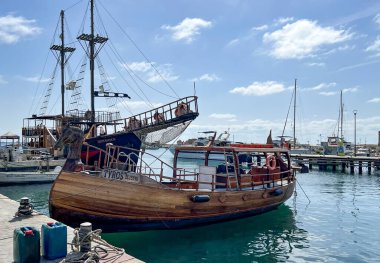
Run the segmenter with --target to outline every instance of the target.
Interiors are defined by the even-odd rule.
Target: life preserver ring
[[[267,155],[266,161],[266,165],[268,168],[268,169],[273,171],[274,169],[275,171],[276,165],[276,159],[274,155],[269,155],[268,157]]]

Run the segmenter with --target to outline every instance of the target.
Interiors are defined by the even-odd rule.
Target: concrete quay
[[[37,213],[33,213],[33,215],[27,216],[21,216],[15,217],[15,213],[18,211],[19,203],[5,196],[0,194],[0,248],[0,263],[8,263],[13,262],[13,233],[14,229],[27,226],[36,228],[40,230],[42,225],[48,222],[55,222],[57,221],[44,215]],[[115,263],[125,262],[130,263],[139,263],[143,262],[125,253],[121,255],[113,255]],[[67,242],[72,242],[74,235],[74,229],[68,226],[67,227]],[[67,248],[68,254],[67,258],[73,258],[82,254],[79,252],[71,252],[71,245],[68,243]],[[52,260],[46,260],[41,256],[40,262],[61,262],[64,258]],[[99,262],[110,262],[108,258],[103,260]]]

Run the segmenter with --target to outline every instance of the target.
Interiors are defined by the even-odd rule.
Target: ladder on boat
[[[226,165],[226,177],[228,189],[232,190],[233,189],[239,190],[239,184],[237,176],[237,173],[240,171],[236,171],[234,163],[230,166],[228,161],[228,157],[232,157],[233,162],[235,161],[233,155],[228,155],[224,150],[224,157]],[[232,167],[231,172],[230,171],[229,167]]]

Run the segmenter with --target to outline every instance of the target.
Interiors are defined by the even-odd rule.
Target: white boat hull
[[[39,171],[33,172],[0,172],[0,185],[11,184],[20,184],[41,183],[47,183],[54,182],[54,181],[58,175],[61,169],[61,167],[57,167],[54,171],[43,172]]]
[[[192,151],[181,151],[179,155],[178,154],[178,158],[185,159],[195,159],[204,160],[205,158],[205,154],[204,152]],[[211,153],[209,156],[209,160],[217,160],[224,161],[225,159],[225,157],[223,153]],[[171,148],[169,149],[174,155],[175,149],[175,148]]]

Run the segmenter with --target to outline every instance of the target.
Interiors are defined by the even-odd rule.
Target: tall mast
[[[77,39],[90,42],[89,43],[89,50],[90,48],[88,55],[90,62],[90,84],[91,112],[91,121],[94,122],[95,120],[95,103],[94,99],[95,95],[94,70],[95,67],[94,64],[95,59],[101,47],[100,46],[96,52],[95,51],[95,45],[98,44],[104,44],[108,39],[108,38],[97,35],[95,37],[94,26],[94,0],[90,0],[90,16],[91,14],[90,22],[90,26],[91,30],[90,34],[84,34],[84,33],[77,37]]]
[[[65,81],[64,76],[64,69],[66,61],[65,58],[65,53],[67,52],[71,52],[75,51],[75,48],[69,47],[65,47],[64,38],[64,10],[61,10],[60,14],[61,22],[61,32],[60,37],[61,41],[61,45],[55,45],[51,46],[51,50],[59,51],[60,55],[59,58],[60,62],[61,78],[61,115],[64,116],[65,114],[64,101],[65,89],[64,85]]]
[[[94,4],[93,0],[91,0],[91,37],[89,42],[90,50],[90,58],[89,56],[90,62],[90,86],[91,106],[91,113],[92,111],[91,121],[94,121],[95,115],[95,110],[94,91],[94,51],[95,47],[94,36]]]
[[[343,106],[342,95],[342,91],[341,89],[340,96],[340,118],[341,116],[340,121],[340,135],[342,139],[343,137]]]
[[[294,149],[296,145],[296,132],[295,134],[296,128],[296,98],[297,98],[296,96],[297,92],[296,94],[297,88],[297,79],[295,79],[294,90],[294,114],[293,118],[294,116],[293,125],[293,133],[294,145]]]

